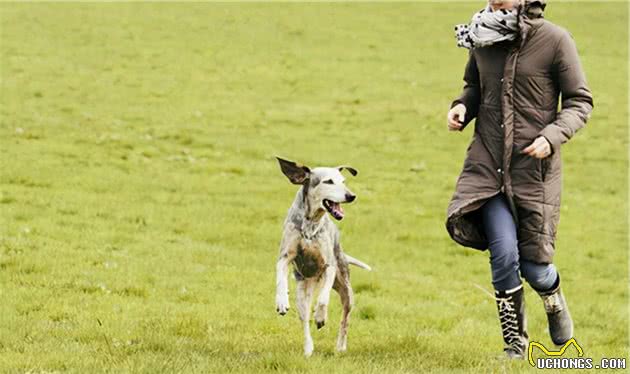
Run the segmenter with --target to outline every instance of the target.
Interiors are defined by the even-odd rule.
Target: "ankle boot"
[[[495,291],[495,295],[502,332],[503,338],[505,344],[504,351],[509,359],[524,359],[528,344],[528,337],[526,329],[525,304],[523,286],[521,285],[514,289],[506,291]]]
[[[550,336],[554,344],[559,345],[563,345],[564,344],[573,337],[573,325],[566,301],[560,288],[560,279],[558,275],[558,278],[554,285],[550,290],[544,291],[537,291],[542,299],[547,316]]]

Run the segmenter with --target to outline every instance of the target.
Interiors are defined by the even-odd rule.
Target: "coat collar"
[[[527,39],[531,38],[536,31],[544,22],[542,17],[533,18],[529,18],[524,9],[522,5],[519,9],[518,19],[520,38],[520,47],[523,47]]]

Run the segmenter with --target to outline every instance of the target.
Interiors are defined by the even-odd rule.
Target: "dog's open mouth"
[[[339,220],[343,219],[344,215],[343,208],[342,208],[340,203],[334,202],[330,200],[326,199],[323,200],[323,205],[326,209],[335,219]]]

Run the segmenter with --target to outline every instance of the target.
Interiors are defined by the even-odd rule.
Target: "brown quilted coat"
[[[592,96],[585,79],[574,41],[567,31],[539,17],[521,13],[519,17],[520,37],[515,41],[474,49],[470,53],[464,76],[465,86],[461,95],[453,104],[463,103],[467,109],[464,126],[476,117],[474,134],[452,199],[448,208],[447,229],[452,238],[462,245],[483,250],[488,246],[478,210],[489,198],[503,191],[509,201],[518,229],[519,250],[521,258],[538,263],[552,263],[556,231],[559,220],[561,187],[561,145],[569,140],[587,122],[593,107]],[[524,155],[520,152],[542,134],[552,145],[552,154],[543,160]],[[557,110],[560,96],[562,109]]]

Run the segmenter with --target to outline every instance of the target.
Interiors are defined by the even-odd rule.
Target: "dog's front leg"
[[[315,309],[314,317],[318,330],[325,325],[327,318],[327,309],[330,297],[330,295],[334,282],[336,274],[336,266],[331,266],[329,264],[324,272],[322,281],[323,285],[317,300],[317,303]]]
[[[276,280],[276,308],[277,312],[281,315],[285,315],[288,311],[290,306],[289,304],[288,289],[288,269],[289,263],[293,260],[294,256],[292,256],[288,253],[283,253],[280,257],[276,265],[276,271],[277,275]]]
[[[303,279],[297,282],[297,307],[299,315],[303,325],[304,333],[304,353],[306,357],[310,357],[312,355],[314,347],[310,331],[310,312],[312,297],[316,284],[316,282],[310,279]]]

